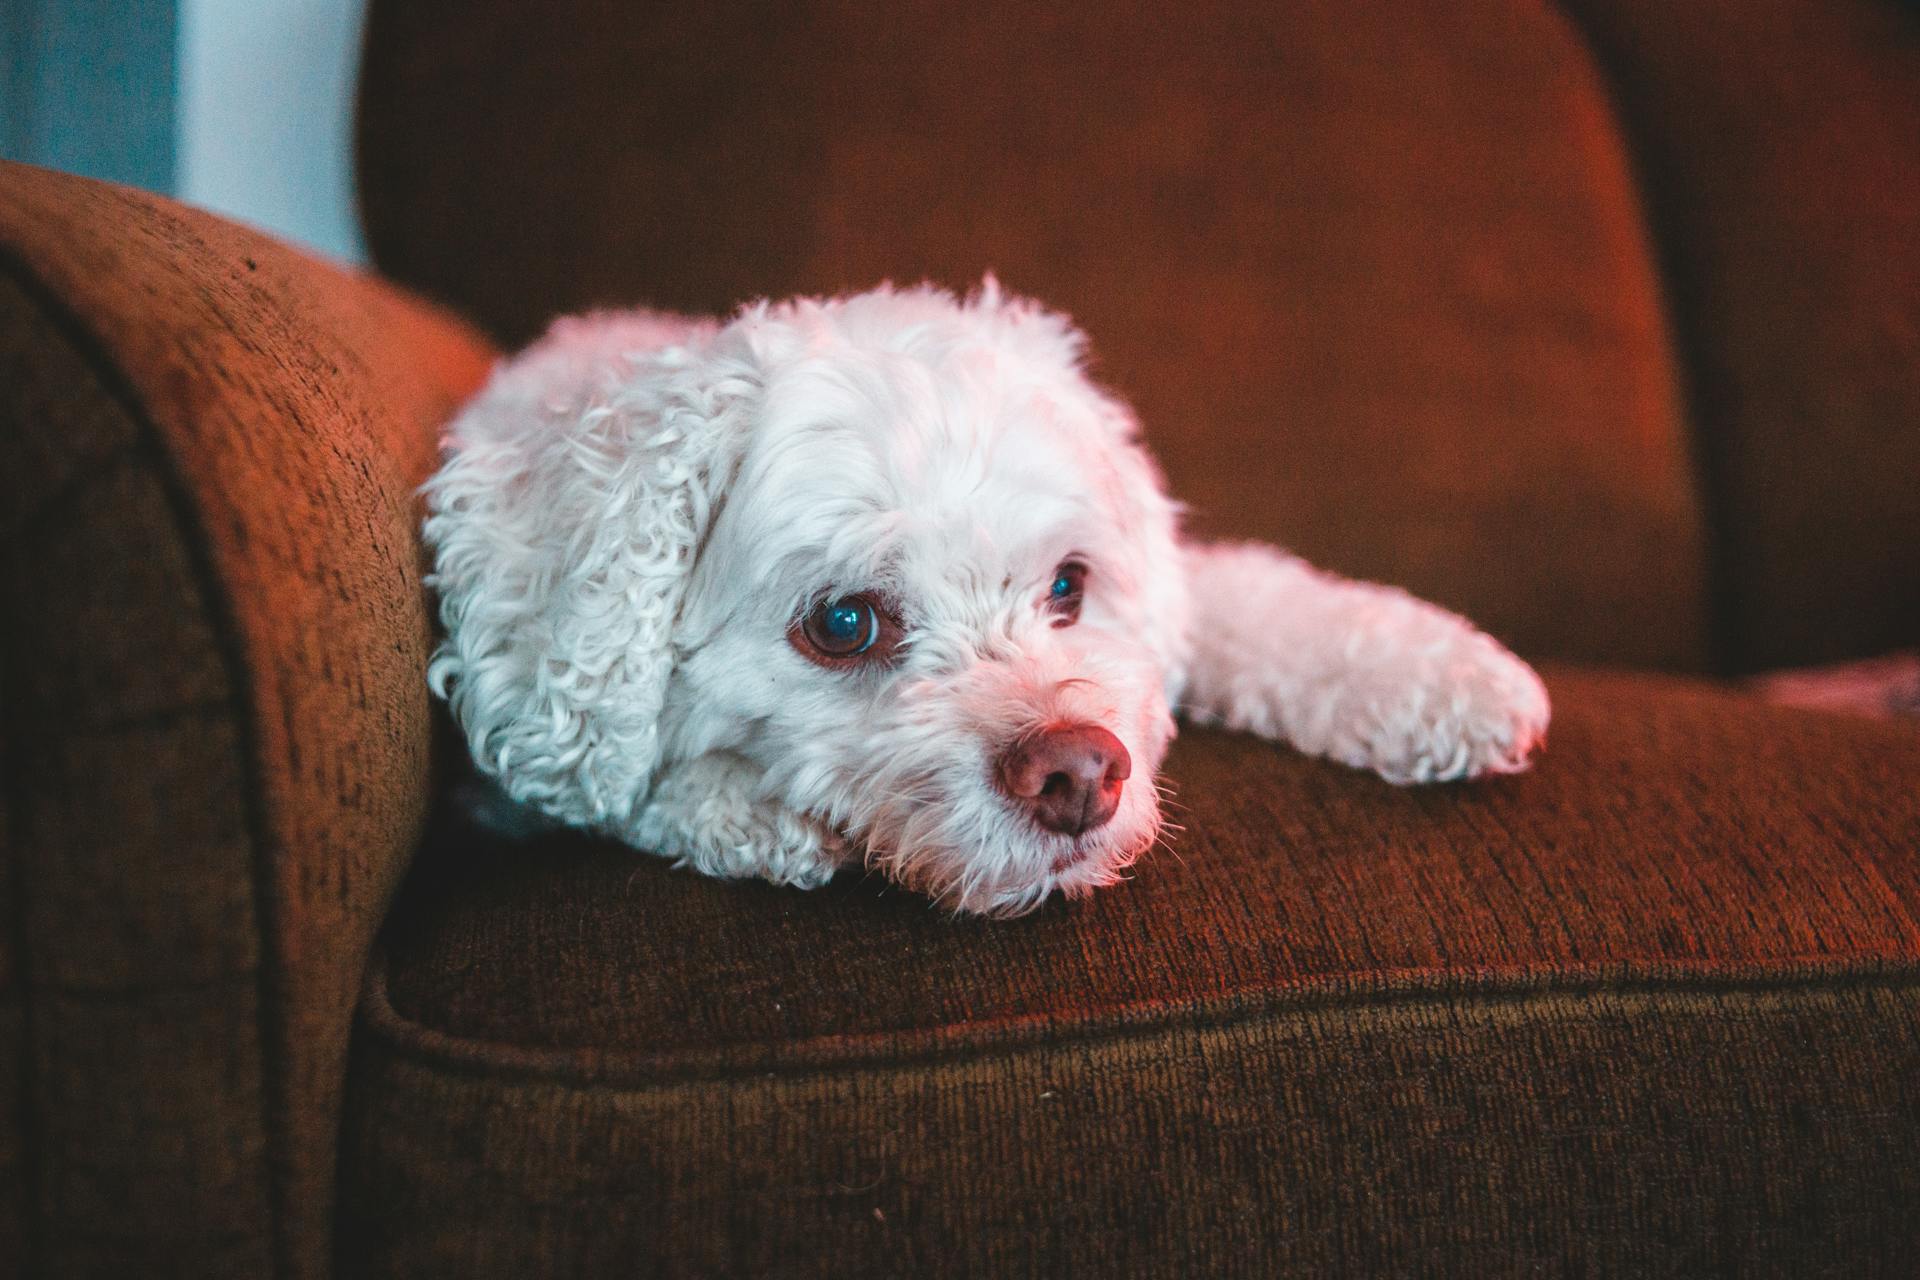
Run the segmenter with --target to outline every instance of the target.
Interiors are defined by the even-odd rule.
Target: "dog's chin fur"
[[[861,857],[899,882],[959,910],[1006,916],[1116,882],[1162,833],[1154,776],[1174,731],[1173,709],[1275,736],[1406,782],[1520,768],[1546,728],[1546,699],[1530,669],[1455,617],[1388,590],[1331,580],[1270,549],[1189,546],[1129,410],[1083,374],[1083,338],[1064,318],[1004,293],[991,281],[964,301],[929,287],[748,307],[724,324],[639,312],[566,321],[508,365],[449,429],[447,461],[427,486],[429,539],[447,635],[429,674],[465,731],[477,765],[518,802],[708,871],[812,886]],[[1013,743],[1056,723],[1100,725],[1125,746],[1133,766],[1112,819],[1075,838],[1046,831],[996,785],[998,761]],[[859,592],[885,603],[899,621],[899,645],[874,661],[835,665],[810,654],[795,625],[815,604]],[[1078,617],[1054,609],[1048,586],[1069,559],[1088,569]]]
[[[1112,882],[1159,837],[1161,820],[1152,780],[1174,726],[1153,669],[1139,663],[1133,677],[1077,648],[1079,669],[1107,675],[1064,678],[1036,659],[984,660],[952,680],[929,678],[902,694],[858,746],[845,744],[845,758],[855,761],[843,803],[819,806],[864,843],[870,861],[900,883],[966,912],[1014,915],[1037,906],[1056,887],[1075,897]],[[1135,776],[1121,792],[1119,807],[1109,821],[1078,836],[1050,833],[1013,807],[991,782],[993,760],[1010,743],[1044,724],[1098,723],[1119,737],[1133,761]],[[804,793],[787,797],[803,808],[809,797]]]

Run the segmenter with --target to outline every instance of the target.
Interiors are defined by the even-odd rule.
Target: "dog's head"
[[[1082,336],[1065,320],[988,283],[964,302],[931,288],[757,306],[662,349],[647,320],[560,329],[454,428],[455,456],[429,486],[437,577],[449,638],[434,666],[480,762],[514,795],[564,820],[619,831],[659,770],[710,752],[729,752],[753,764],[766,798],[820,817],[858,842],[889,876],[963,909],[1007,914],[1109,882],[1156,838],[1161,824],[1153,777],[1173,731],[1170,708],[1186,657],[1186,604],[1172,504],[1125,408],[1084,376]]]

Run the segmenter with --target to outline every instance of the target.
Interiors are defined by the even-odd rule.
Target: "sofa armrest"
[[[438,426],[485,375],[494,353],[476,333],[393,289],[166,199],[18,165],[0,165],[0,760],[0,876],[8,901],[0,975],[0,1187],[0,1251],[31,1273],[323,1274],[346,1038],[371,938],[415,846],[428,794],[430,617],[420,578],[415,491],[435,460]]]

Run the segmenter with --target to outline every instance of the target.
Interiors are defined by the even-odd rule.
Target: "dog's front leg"
[[[657,777],[645,803],[621,837],[709,875],[731,878],[760,877],[778,883],[813,889],[827,882],[840,865],[852,857],[842,837],[818,820],[758,794],[756,769],[741,757],[716,751],[668,769]]]
[[[1545,735],[1550,713],[1545,689],[1532,669],[1466,620],[1394,588],[1339,579],[1268,546],[1195,544],[1185,550],[1193,604],[1193,653],[1182,706],[1191,719],[1258,733],[1349,765],[1367,768],[1396,783],[1429,782],[1523,769]]]

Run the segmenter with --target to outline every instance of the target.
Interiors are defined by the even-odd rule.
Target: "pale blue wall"
[[[356,217],[352,181],[352,109],[364,7],[364,0],[180,0],[176,194],[186,200],[267,229],[337,257],[363,262],[366,253]]]
[[[351,191],[351,114],[364,0],[0,0],[0,155],[165,192],[343,259],[365,259]]]
[[[4,23],[5,129],[0,146],[8,157],[78,173],[170,192],[175,178],[175,75],[177,8],[175,0],[0,0]]]

